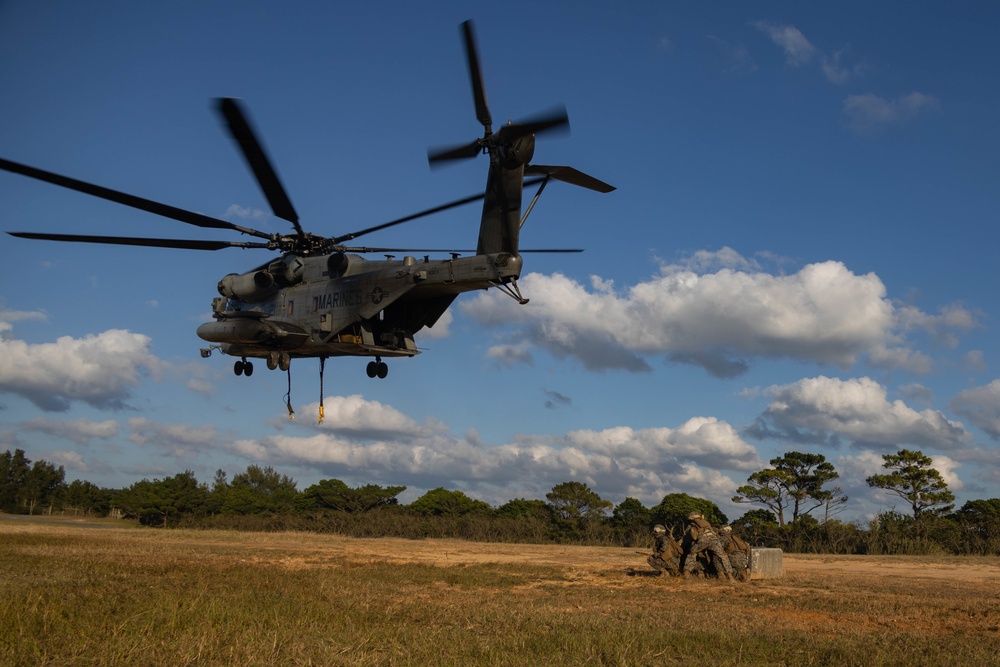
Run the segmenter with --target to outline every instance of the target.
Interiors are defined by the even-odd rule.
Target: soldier
[[[751,547],[743,540],[733,532],[731,526],[725,526],[721,528],[720,539],[724,550],[727,555],[735,577],[742,582],[746,582],[750,580]]]
[[[674,577],[680,575],[680,560],[683,550],[674,538],[667,531],[663,525],[657,524],[652,531],[655,541],[653,554],[647,558],[647,562],[659,571],[660,576],[665,571]]]
[[[732,580],[732,568],[720,542],[719,538],[712,526],[699,512],[691,512],[688,516],[688,527],[686,531],[681,562],[682,576],[687,576],[694,572],[698,554],[704,551],[710,554],[712,562],[720,576],[724,575],[727,580]]]

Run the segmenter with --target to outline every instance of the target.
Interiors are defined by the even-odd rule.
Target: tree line
[[[369,484],[353,488],[338,479],[325,479],[300,491],[295,480],[267,466],[251,465],[230,479],[225,471],[218,470],[211,484],[199,482],[191,470],[160,479],[144,479],[122,489],[107,489],[79,479],[66,484],[64,469],[43,460],[32,463],[20,449],[0,455],[0,510],[11,513],[53,513],[124,517],[148,526],[264,530],[307,530],[365,537],[394,536],[411,538],[450,537],[481,541],[536,543],[567,542],[604,545],[647,546],[651,526],[662,523],[679,538],[687,514],[698,510],[716,527],[731,521],[712,501],[680,493],[667,494],[652,508],[631,497],[615,505],[581,482],[568,481],[554,486],[544,500],[517,498],[495,507],[455,490],[434,488],[407,505],[397,500],[407,487]],[[732,501],[757,506],[729,524],[753,546],[776,547],[795,552],[888,554],[915,553],[1000,554],[1000,499],[973,500],[954,511],[954,497],[929,457],[917,451],[905,450],[883,456],[885,473],[868,477],[865,482],[905,501],[909,511],[884,510],[865,523],[837,519],[849,500],[836,483],[840,473],[822,455],[792,452],[771,460],[769,468],[752,473]]]

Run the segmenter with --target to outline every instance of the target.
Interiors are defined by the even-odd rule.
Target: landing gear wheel
[[[368,363],[366,368],[366,372],[369,378],[373,378],[386,379],[388,372],[388,365],[376,356],[376,360]]]
[[[268,369],[273,371],[278,368],[279,360],[277,352],[270,352],[266,358],[266,364]]]
[[[237,376],[244,375],[247,377],[251,376],[253,372],[253,364],[244,358],[234,363],[234,372]]]
[[[290,364],[290,357],[287,352],[281,352],[278,358],[278,366],[280,370],[284,371],[288,371]]]

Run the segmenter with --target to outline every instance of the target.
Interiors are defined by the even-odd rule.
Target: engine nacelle
[[[333,278],[345,276],[351,273],[352,266],[355,262],[356,257],[340,252],[335,252],[328,256],[327,261],[327,266],[329,277]]]
[[[302,259],[295,255],[290,254],[270,263],[267,268],[268,272],[275,276],[279,283],[285,286],[291,285],[300,282],[303,276],[304,269],[305,265]]]
[[[218,292],[225,297],[251,303],[262,301],[276,292],[275,280],[272,274],[263,270],[241,274],[229,274],[223,277],[218,284]]]

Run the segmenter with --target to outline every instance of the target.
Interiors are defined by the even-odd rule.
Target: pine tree
[[[891,471],[887,474],[873,475],[867,478],[866,482],[870,487],[883,489],[907,501],[911,507],[916,531],[919,538],[923,534],[924,520],[929,516],[937,516],[953,510],[955,497],[949,489],[940,472],[932,467],[933,460],[921,452],[902,449],[895,454],[883,454],[883,467]]]

